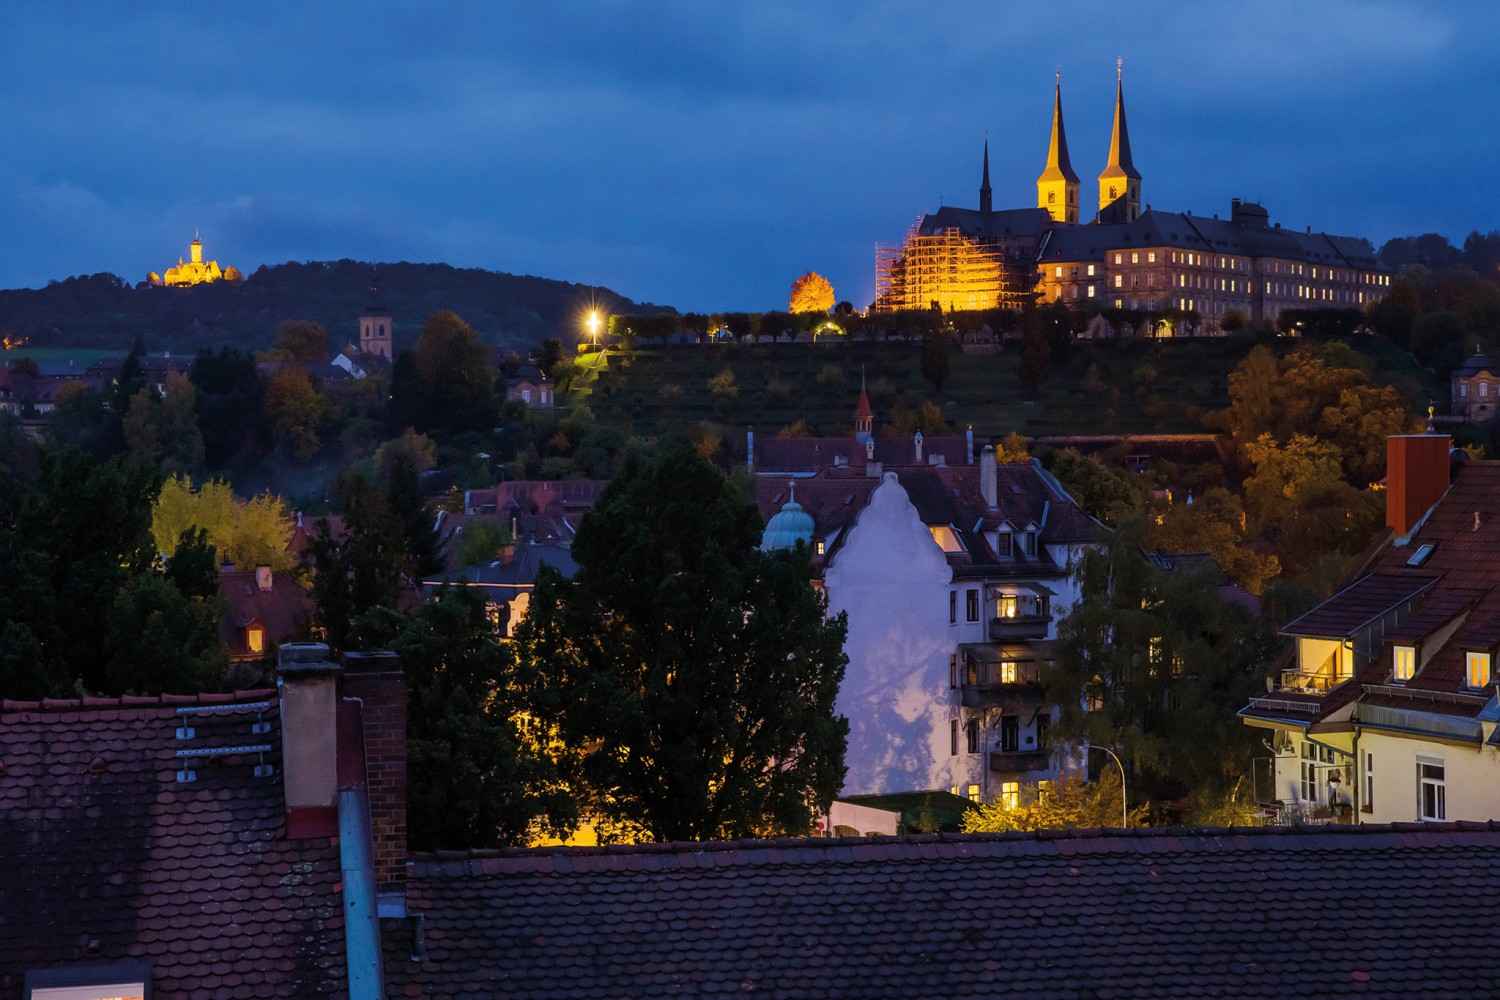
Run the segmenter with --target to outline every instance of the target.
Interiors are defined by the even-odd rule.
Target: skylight
[[[1412,567],[1417,567],[1423,565],[1431,555],[1436,547],[1434,543],[1425,543],[1420,545],[1412,555],[1407,560],[1406,565]]]

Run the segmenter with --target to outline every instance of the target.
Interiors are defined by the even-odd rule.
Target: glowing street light
[[[585,321],[585,325],[592,343],[597,346],[598,338],[603,322],[601,314],[598,309],[590,309],[586,315]]]

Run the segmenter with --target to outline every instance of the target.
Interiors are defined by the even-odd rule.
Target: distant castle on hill
[[[1142,174],[1134,164],[1123,96],[1123,66],[1119,62],[1109,153],[1098,179],[1097,209],[1090,224],[1080,224],[1080,182],[1069,157],[1058,74],[1045,167],[1036,181],[1036,208],[993,209],[987,141],[984,148],[978,210],[948,207],[920,216],[901,245],[876,247],[876,311],[1016,308],[1037,300],[1108,309],[1173,315],[1202,332],[1215,331],[1227,313],[1239,312],[1246,321],[1273,323],[1283,310],[1362,308],[1385,297],[1391,273],[1379,263],[1374,247],[1363,238],[1284,230],[1261,205],[1233,198],[1228,220],[1142,208]]]
[[[196,233],[189,245],[189,258],[186,262],[180,257],[175,265],[167,268],[164,274],[149,272],[147,281],[155,286],[184,287],[221,281],[237,282],[242,279],[241,272],[231,264],[221,268],[216,260],[203,261],[203,243]]]

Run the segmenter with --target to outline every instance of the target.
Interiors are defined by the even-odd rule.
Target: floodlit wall
[[[848,613],[846,652],[850,660],[836,707],[850,722],[844,795],[940,789],[977,782],[983,755],[950,757],[950,719],[957,718],[958,692],[949,687],[949,657],[955,644],[946,619],[951,569],[894,473],[886,473],[824,577],[831,614]]]
[[[1361,822],[1383,823],[1419,821],[1417,764],[1419,757],[1428,762],[1442,762],[1445,774],[1446,819],[1450,821],[1500,819],[1500,751],[1492,747],[1475,747],[1409,738],[1362,729],[1358,741],[1360,776],[1363,780],[1366,752],[1373,755],[1374,770],[1372,811],[1359,813]]]

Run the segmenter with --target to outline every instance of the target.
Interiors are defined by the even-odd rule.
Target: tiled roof
[[[30,969],[137,958],[151,962],[155,998],[307,997],[343,993],[345,982],[339,849],[332,839],[292,841],[285,839],[279,722],[273,690],[187,697],[92,699],[0,704],[0,943],[0,997],[20,996],[22,975]],[[198,759],[196,782],[177,784],[178,749],[263,743],[274,746],[264,759],[276,769],[268,778],[253,777],[258,753]],[[234,704],[269,700],[270,733],[250,734],[256,713],[179,716],[177,708]],[[197,730],[193,741],[177,741],[174,730],[185,723]]]
[[[1285,625],[1282,630],[1284,635],[1319,637],[1345,637],[1351,635],[1376,618],[1412,600],[1432,586],[1436,578],[1430,575],[1416,575],[1372,573],[1344,588],[1319,605]]]
[[[812,472],[838,464],[862,470],[867,463],[866,444],[850,436],[759,438],[755,443],[754,469],[759,474]],[[967,457],[967,442],[963,435],[936,435],[923,438],[923,462],[930,462],[932,456],[942,456],[945,466],[964,464]],[[916,459],[915,441],[912,437],[883,435],[874,439],[875,452],[874,461],[886,465],[911,465]]]
[[[419,998],[503,996],[515,999],[704,996],[887,998],[900,996],[1057,998],[1174,997],[1482,997],[1500,992],[1500,961],[1486,932],[1500,881],[1500,825],[1491,824],[1106,832],[750,842],[449,855],[418,858],[411,867],[407,902],[422,922],[384,921],[385,972],[390,996]]]
[[[1477,354],[1467,358],[1460,367],[1454,370],[1453,375],[1459,377],[1470,377],[1484,371],[1493,373],[1500,371],[1488,355]]]
[[[1018,238],[1036,240],[1052,226],[1050,214],[1043,208],[1004,209],[987,213],[978,210],[944,206],[936,212],[923,215],[918,223],[918,231],[924,235],[931,235],[947,229],[957,229],[965,235],[987,240],[1012,239]]]
[[[562,545],[523,543],[515,546],[513,556],[508,562],[498,559],[479,565],[460,568],[441,576],[424,580],[423,587],[436,587],[444,582],[461,583],[468,585],[523,587],[535,584],[543,566],[549,566],[556,570],[565,578],[570,578],[579,570],[569,547]]]
[[[258,585],[256,571],[221,570],[218,579],[219,594],[225,603],[225,612],[221,620],[220,637],[232,657],[251,657],[258,656],[247,648],[245,631],[250,622],[258,622],[265,631],[265,651],[268,656],[274,645],[304,637],[312,615],[313,603],[307,591],[288,573],[271,573],[271,590],[263,591]]]
[[[555,508],[587,509],[595,503],[608,485],[605,480],[514,480],[489,488],[466,491],[465,503],[467,507],[481,513],[539,513]]]

